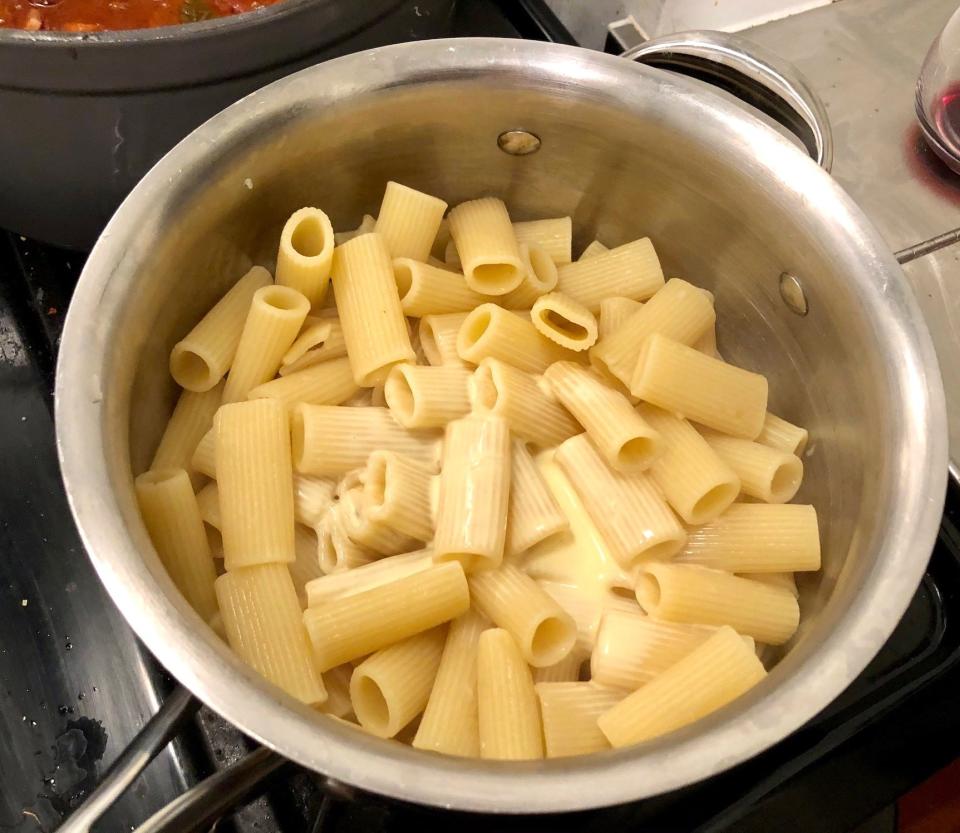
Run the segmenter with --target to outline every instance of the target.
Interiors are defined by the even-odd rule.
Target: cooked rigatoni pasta
[[[664,284],[664,277],[657,255],[649,238],[642,238],[586,259],[558,267],[557,290],[578,301],[594,313],[598,312],[603,299],[612,296],[620,296],[642,301],[654,295]]]
[[[423,711],[431,692],[440,662],[447,630],[442,626],[415,635],[405,640],[397,642],[374,653],[355,668],[350,683],[351,703],[360,725],[373,734],[385,738],[393,737]]]
[[[449,626],[434,684],[412,745],[418,748],[464,757],[479,757],[480,749],[477,697],[477,666],[480,635],[487,627],[481,615],[471,611],[453,620]]]
[[[542,758],[544,754],[539,706],[529,666],[525,662],[513,638],[506,630],[496,628],[483,631],[479,638],[477,670],[478,719],[481,757],[490,759],[519,760]]]
[[[756,442],[740,438],[727,436],[706,430],[703,435],[711,448],[740,478],[742,493],[769,503],[785,503],[794,497],[800,486],[803,475],[803,462],[794,454]]]
[[[303,618],[314,649],[314,657],[319,670],[325,671],[343,663],[371,653],[396,642],[439,625],[466,612],[470,604],[469,591],[462,567],[457,563],[444,563],[406,577],[350,595],[335,598],[305,610]]]
[[[569,216],[537,220],[514,222],[513,227],[515,236],[518,243],[537,247],[545,251],[556,264],[563,264],[570,263],[572,259],[572,220]]]
[[[377,219],[368,214],[364,214],[360,223],[356,228],[342,232],[336,232],[334,235],[335,245],[339,246],[359,235],[372,232],[376,230]]]
[[[705,642],[665,671],[599,717],[597,725],[615,748],[648,740],[687,725],[720,708],[741,695],[763,679],[766,673],[755,653],[747,647],[732,628],[722,627]]]
[[[318,363],[346,356],[346,346],[341,325],[338,318],[322,318],[307,316],[303,326],[293,344],[283,356],[279,374],[283,376],[297,372]]]
[[[508,508],[507,528],[504,551],[506,556],[519,555],[545,539],[569,528],[568,520],[558,505],[524,442],[519,439],[513,439],[512,446],[510,492]]]
[[[476,306],[488,300],[489,296],[477,292],[468,286],[463,275],[440,267],[406,258],[395,258],[392,263],[402,309],[406,315],[420,317],[433,314],[446,314],[471,310]]]
[[[522,439],[542,447],[553,446],[581,431],[581,427],[569,412],[555,401],[538,383],[537,378],[499,359],[487,358],[480,362],[471,379],[469,391],[473,410],[478,413],[491,413],[502,417],[507,421],[511,431]]]
[[[468,384],[471,374],[467,368],[399,365],[391,370],[384,387],[384,396],[391,413],[399,423],[407,428],[439,428],[471,411],[468,393]]]
[[[619,392],[609,387],[588,369],[570,362],[557,362],[549,367],[544,376],[555,396],[580,423],[595,446],[609,465],[621,472],[638,472],[647,469],[664,452],[664,443],[658,432],[632,407],[628,399]]]
[[[540,334],[527,317],[522,317],[494,304],[487,303],[475,308],[464,321],[458,333],[457,352],[463,360],[478,364],[485,358],[497,358],[529,373],[541,373],[553,362],[575,358],[575,353],[565,349]]]
[[[388,409],[375,407],[355,408],[340,406],[320,406],[303,404],[294,408],[291,415],[293,459],[298,472],[310,474],[336,476],[365,465],[368,455],[378,449],[396,451],[428,463],[433,462],[436,456],[438,433],[422,431],[408,431],[395,420]]]
[[[658,333],[683,344],[693,344],[713,325],[716,317],[712,301],[704,291],[681,279],[670,279],[650,300],[623,322],[619,328],[599,342],[590,352],[590,361],[601,371],[630,387],[642,346],[650,335]]]
[[[174,583],[186,599],[202,618],[207,619],[218,610],[213,587],[216,573],[199,507],[188,476],[184,469],[157,469],[141,474],[135,482],[137,500],[146,529],[163,564]]]
[[[543,667],[551,665],[565,657],[574,647],[577,637],[577,628],[572,618],[534,580],[511,564],[504,564],[495,570],[486,570],[472,574],[469,579],[472,604],[498,626],[508,631],[516,641],[525,660],[534,667]]]
[[[333,502],[336,483],[333,479],[295,473],[293,477],[294,503],[294,513],[295,519],[298,523],[313,527],[318,524],[329,509]]]
[[[773,645],[784,644],[795,632],[799,622],[798,602],[788,591],[717,570],[686,564],[646,563],[637,577],[637,599],[649,616],[666,621],[720,626],[729,625],[740,633],[751,636],[758,641]]]
[[[626,697],[626,691],[602,687],[592,682],[538,682],[535,687],[539,699],[547,758],[567,757],[587,754],[609,748],[609,743],[597,724],[598,718]]]
[[[487,415],[472,415],[452,422],[447,426],[440,479],[440,495],[433,547],[436,561],[459,561],[467,571],[495,568],[502,560],[506,531],[509,496],[511,452],[509,427],[501,417]]]
[[[222,525],[220,512],[219,497],[219,491],[216,482],[210,482],[199,491],[196,495],[197,505],[202,519],[204,523],[219,531]]]
[[[169,367],[174,380],[183,388],[197,392],[204,392],[216,386],[231,367],[254,295],[260,289],[268,286],[273,282],[270,273],[262,267],[254,265],[220,300],[185,337],[175,344],[171,352]]]
[[[312,581],[306,587],[307,607],[319,606],[331,600],[359,593],[424,571],[433,567],[432,552],[425,550],[419,550],[414,552],[387,557],[349,570],[326,574]]]
[[[313,307],[319,307],[323,302],[327,293],[334,247],[334,234],[329,218],[322,210],[312,207],[306,207],[292,213],[282,229],[277,257],[276,278],[277,284],[290,287],[301,293]]]
[[[324,574],[328,575],[358,568],[366,565],[381,557],[381,554],[351,540],[347,532],[344,516],[349,509],[349,502],[338,500],[328,511],[322,520],[315,528],[318,540],[319,563]]]
[[[214,429],[211,427],[203,436],[197,444],[191,457],[190,466],[193,471],[211,478],[216,478],[215,435]]]
[[[687,542],[677,560],[684,563],[695,564],[738,573],[774,573],[819,570],[821,565],[820,540],[816,510],[810,505],[776,505],[735,503],[713,521],[690,531]]]
[[[789,591],[796,599],[799,594],[794,573],[790,572],[780,572],[778,573],[740,573],[741,577],[767,584]]]
[[[294,586],[287,567],[283,564],[262,564],[228,571],[215,581],[216,593],[228,641],[232,649],[252,668],[295,698],[311,706],[322,705],[327,696],[322,679],[312,659]]]
[[[162,469],[181,468],[187,471],[196,486],[199,481],[195,478],[201,473],[192,466],[191,460],[199,442],[212,427],[214,415],[221,402],[223,385],[219,384],[205,392],[182,391],[173,413],[168,421],[150,466],[154,470]]]
[[[370,386],[383,383],[390,369],[396,364],[415,360],[398,294],[389,253],[383,239],[376,232],[356,237],[335,249],[332,272],[332,280],[349,359],[357,385]]]
[[[584,351],[596,342],[598,335],[597,319],[585,306],[559,292],[551,292],[539,297],[533,304],[531,311],[531,322],[539,332],[562,347],[575,351]]]
[[[758,435],[765,419],[768,385],[765,377],[712,358],[687,346],[656,333],[647,338],[640,353],[630,389],[633,394],[643,400],[723,433],[750,439]]]
[[[442,200],[391,180],[386,186],[376,223],[376,232],[381,235],[391,256],[395,258],[410,258],[417,261],[425,261],[429,255],[448,204]]]
[[[309,303],[303,295],[291,288],[272,285],[258,290],[254,294],[224,389],[223,402],[230,403],[244,400],[251,389],[271,379],[276,375],[284,355],[297,337],[309,308]]]
[[[323,682],[327,692],[327,699],[319,709],[324,713],[344,720],[354,713],[349,691],[350,683],[354,668],[351,664],[347,663],[328,671],[322,675]]]
[[[505,205],[501,199],[489,197],[462,203],[451,210],[448,219],[451,236],[456,248],[467,284],[476,291],[488,295],[503,295],[518,287],[524,275],[524,268],[520,255],[517,240]]]
[[[376,451],[370,455],[364,475],[363,493],[365,501],[363,511],[368,518],[421,541],[427,541],[433,539],[432,497],[433,469],[411,457],[387,451]]]
[[[686,539],[685,531],[647,476],[641,472],[622,472],[610,468],[585,433],[566,440],[557,450],[555,458],[567,474],[591,516],[621,567],[629,571],[643,561],[669,559],[679,551]]]
[[[791,454],[801,457],[805,451],[809,436],[808,431],[787,421],[767,411],[762,429],[755,442],[783,450]]]
[[[469,314],[465,312],[440,315],[429,315],[421,318],[418,330],[421,346],[429,364],[435,366],[447,366],[472,367],[472,363],[468,362],[461,358],[457,350],[457,340],[460,329]]]
[[[706,330],[703,335],[692,344],[693,348],[709,356],[722,360],[722,356],[719,353],[717,346],[716,324]]]
[[[218,411],[215,421],[216,461],[226,570],[272,562],[290,562],[294,560],[294,519],[292,473],[288,417],[284,406],[276,400],[266,399],[225,405]]]
[[[589,259],[605,252],[609,251],[609,248],[600,241],[595,239],[585,248],[578,259],[580,261]]]
[[[393,555],[412,551],[418,544],[417,539],[402,532],[394,527],[375,519],[369,514],[367,502],[364,496],[364,487],[358,484],[341,495],[337,508],[344,531],[351,541],[373,552],[383,555]]]
[[[300,403],[323,405],[337,405],[349,399],[359,388],[354,379],[348,358],[340,358],[315,364],[304,369],[266,382],[251,389],[247,395],[248,399],[268,398],[279,400],[289,409]]]
[[[533,669],[533,677],[535,683],[575,682],[579,680],[585,656],[576,646],[567,656],[552,665]]]
[[[557,265],[547,252],[535,245],[521,243],[519,249],[524,268],[524,275],[519,287],[499,299],[499,303],[506,308],[523,310],[529,309],[539,297],[555,289],[558,279]]]
[[[643,303],[619,296],[602,299],[597,319],[598,325],[598,340],[603,340],[609,337],[617,330],[636,312],[643,307]]]
[[[726,510],[739,495],[741,484],[737,474],[710,446],[697,430],[684,419],[652,405],[642,404],[636,411],[661,436],[663,452],[651,465],[648,471],[669,504],[686,523],[695,525],[709,522]]]

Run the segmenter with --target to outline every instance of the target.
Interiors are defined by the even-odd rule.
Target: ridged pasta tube
[[[375,230],[383,239],[392,258],[403,257],[425,262],[429,255],[448,204],[440,199],[393,181],[388,181],[377,218]]]
[[[294,212],[286,222],[281,234],[277,257],[276,280],[277,284],[290,287],[304,295],[312,307],[320,307],[327,294],[335,241],[334,234],[329,218],[321,209],[307,206]]]
[[[457,342],[459,331],[469,312],[438,315],[426,315],[420,321],[418,327],[420,343],[428,362],[433,366],[473,367],[472,363],[466,361],[460,357],[457,351]]]
[[[536,300],[541,296],[552,291],[556,286],[558,279],[557,265],[546,251],[535,245],[521,243],[519,249],[524,268],[524,276],[519,286],[513,291],[501,297],[500,304],[506,308],[523,310],[530,309]]]
[[[808,441],[809,436],[807,430],[775,415],[767,411],[762,430],[756,438],[756,442],[802,457]]]
[[[742,493],[769,503],[785,503],[793,498],[799,489],[803,476],[803,463],[798,457],[789,452],[748,440],[705,431],[703,436],[714,451],[740,477]]]
[[[392,369],[385,382],[384,395],[388,406],[395,419],[406,428],[438,428],[470,412],[468,385],[471,374],[467,368],[399,365]]]
[[[426,541],[433,539],[433,524],[431,502],[433,471],[431,467],[404,455],[386,451],[375,451],[369,456],[364,477],[364,511],[371,520],[388,526],[417,540]]]
[[[627,692],[602,687],[592,682],[539,682],[535,687],[540,704],[546,752],[546,757],[551,758],[590,754],[604,749],[608,749],[610,745],[597,723],[599,717],[625,698]]]
[[[642,302],[635,301],[629,298],[615,296],[601,300],[598,318],[598,340],[606,339],[619,329],[629,318],[643,306]]]
[[[191,460],[199,442],[212,427],[214,416],[221,403],[223,385],[221,383],[207,391],[199,393],[187,390],[183,391],[166,426],[150,466],[153,470],[160,469],[181,468],[187,470],[195,487],[200,481],[196,476],[201,473],[192,466]]]
[[[487,301],[490,297],[477,292],[468,286],[463,275],[440,267],[406,258],[395,258],[392,263],[402,308],[406,315],[418,317],[433,314],[446,314],[458,312],[468,312],[478,305]]]
[[[359,388],[354,380],[348,358],[340,358],[312,365],[302,370],[261,384],[251,389],[247,395],[247,399],[268,398],[279,400],[289,409],[300,403],[323,405],[339,405],[357,392]]]
[[[477,364],[487,358],[495,358],[531,373],[541,373],[552,363],[574,358],[576,354],[559,346],[539,333],[529,320],[488,302],[474,309],[466,318],[460,328],[457,339],[457,352],[462,359]]]
[[[575,351],[584,351],[596,342],[598,335],[598,326],[596,318],[586,307],[560,292],[551,292],[541,296],[533,303],[531,311],[531,320],[535,328],[542,334],[562,347]]]
[[[545,251],[556,264],[565,264],[571,262],[572,242],[572,219],[569,216],[528,221],[513,222],[513,228],[518,244],[525,244],[538,247]]]
[[[505,205],[501,199],[487,197],[462,203],[451,210],[448,217],[450,232],[463,269],[463,273],[468,286],[478,292],[487,295],[503,295],[518,287],[522,280],[524,271],[515,234]]]
[[[518,439],[512,439],[511,476],[505,555],[510,556],[519,555],[550,536],[569,529],[569,522],[553,497],[525,443]]]
[[[641,238],[590,258],[559,266],[557,290],[581,303],[592,312],[598,312],[602,299],[613,296],[620,296],[642,301],[654,295],[664,284],[664,277],[657,255],[649,238]]]

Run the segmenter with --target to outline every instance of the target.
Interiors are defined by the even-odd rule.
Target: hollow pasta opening
[[[476,284],[493,289],[505,287],[512,288],[516,281],[519,270],[516,265],[507,263],[488,263],[475,266],[472,271],[473,280]]]
[[[262,303],[279,311],[291,311],[296,312],[302,310],[307,301],[299,292],[284,286],[270,286],[256,292]]]
[[[547,252],[538,247],[530,247],[528,253],[528,263],[529,267],[526,278],[531,285],[540,290],[549,291],[555,287],[557,282],[557,270],[554,262]]]
[[[212,387],[216,380],[211,379],[212,371],[206,360],[193,350],[183,348],[179,349],[175,347],[171,354],[170,367],[171,374],[181,386],[191,390],[201,391]]]
[[[319,217],[311,215],[300,220],[293,230],[290,241],[293,249],[302,256],[308,258],[317,257],[323,253],[328,241],[323,225]]]
[[[499,392],[492,369],[486,364],[481,364],[474,373],[471,380],[473,399],[473,406],[480,411],[492,411],[496,408],[499,398]]]
[[[489,309],[479,307],[472,312],[465,321],[458,334],[458,351],[462,353],[477,344],[491,325],[493,316]]]
[[[713,487],[697,500],[690,513],[690,524],[699,525],[705,523],[714,518],[727,508],[737,497],[739,490],[734,483],[724,483]]]
[[[401,260],[395,260],[393,263],[393,271],[401,302],[403,302],[413,286],[413,271],[411,266]]]
[[[638,602],[644,610],[649,614],[658,606],[661,596],[661,589],[658,579],[650,573],[646,572],[639,572],[636,577],[636,595]]]
[[[363,675],[356,675],[355,683],[350,687],[355,690],[351,692],[354,709],[361,725],[376,734],[385,736],[389,733],[390,725],[390,714],[389,705],[379,685],[370,677]]]
[[[770,501],[775,502],[785,502],[790,500],[799,488],[803,474],[803,467],[801,462],[797,457],[785,461],[775,469],[771,482],[770,491]]]
[[[636,437],[629,440],[622,445],[618,453],[618,461],[621,466],[633,468],[644,467],[651,459],[655,450],[655,444],[649,437]]]
[[[402,369],[398,369],[391,372],[386,381],[384,389],[384,396],[387,404],[394,413],[394,415],[401,424],[406,425],[414,419],[416,408],[416,400],[408,379]]]
[[[586,328],[551,309],[545,309],[540,311],[540,317],[541,321],[559,333],[575,341],[580,341],[585,340],[588,336],[588,332]]]
[[[551,665],[563,658],[570,650],[576,638],[576,632],[567,621],[552,616],[544,619],[538,624],[531,638],[531,655],[535,660],[538,667]]]

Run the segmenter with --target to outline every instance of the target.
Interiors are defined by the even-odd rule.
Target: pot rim
[[[209,706],[257,740],[306,767],[372,792],[440,807],[499,813],[535,813],[579,810],[635,800],[682,787],[736,765],[786,737],[832,701],[876,654],[903,614],[924,571],[940,522],[947,472],[946,409],[934,350],[920,313],[896,261],[877,232],[839,185],[780,134],[699,83],[580,48],[493,38],[427,41],[386,47],[339,58],[282,79],[220,113],[181,142],[152,169],[122,205],[93,250],[79,282],[64,328],[56,379],[57,439],[62,471],[73,515],[97,573],[128,622],[169,671]],[[336,721],[322,720],[243,666],[180,598],[168,598],[173,586],[165,576],[154,576],[143,561],[144,529],[127,529],[110,479],[102,433],[107,407],[101,393],[100,374],[110,347],[97,337],[97,311],[119,262],[137,249],[131,243],[140,229],[164,214],[162,204],[178,169],[188,169],[196,159],[229,146],[230,138],[251,129],[253,122],[299,102],[344,101],[403,82],[458,81],[489,73],[502,73],[505,82],[570,85],[601,84],[608,102],[629,106],[639,88],[657,100],[670,101],[666,119],[704,124],[747,143],[760,170],[810,205],[827,205],[817,220],[824,227],[840,228],[850,241],[837,255],[864,296],[862,305],[899,361],[890,370],[904,403],[897,434],[904,463],[888,474],[897,485],[898,518],[883,516],[881,554],[823,641],[804,640],[751,693],[695,725],[644,745],[579,758],[516,763],[455,759],[381,741]]]

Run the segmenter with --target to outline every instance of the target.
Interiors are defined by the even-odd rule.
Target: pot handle
[[[829,173],[833,160],[833,142],[829,119],[822,101],[795,67],[770,54],[743,38],[729,33],[702,30],[672,34],[647,41],[622,53],[622,57],[655,67],[672,71],[704,81],[725,90],[769,116],[795,134],[803,143],[811,157]]]

